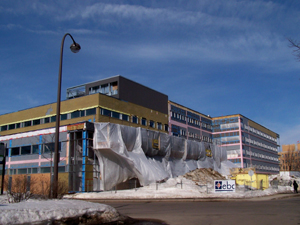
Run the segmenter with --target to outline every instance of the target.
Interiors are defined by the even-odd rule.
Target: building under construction
[[[168,100],[168,96],[120,76],[109,78],[73,87],[67,89],[67,99],[61,102],[60,129],[60,153],[58,169],[59,173],[68,173],[69,191],[107,190],[116,185],[121,185],[127,180],[137,179],[140,185],[146,185],[150,182],[159,181],[171,176],[175,176],[196,168],[207,167],[220,169],[221,162],[225,162],[227,158],[238,166],[243,168],[253,166],[262,173],[274,174],[279,172],[278,153],[278,147],[279,135],[257,123],[239,114],[223,117],[211,117],[176,103]],[[56,120],[56,102],[7,114],[0,115],[0,141],[7,146],[6,169],[6,175],[51,173],[53,165],[54,137]],[[136,155],[145,155],[139,159]],[[126,172],[121,173],[124,167]]]

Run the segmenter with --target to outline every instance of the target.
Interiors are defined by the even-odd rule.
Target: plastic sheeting
[[[222,162],[227,162],[227,157],[226,150],[214,144],[187,140],[183,138],[168,135],[160,132],[109,123],[94,123],[95,129],[93,141],[95,154],[97,155],[99,162],[102,180],[101,185],[101,190],[110,190],[117,185],[132,178],[138,178],[141,185],[144,186],[154,182],[161,181],[172,177],[176,177],[198,168],[211,168],[222,173]]]

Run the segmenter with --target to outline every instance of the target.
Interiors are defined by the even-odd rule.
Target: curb
[[[231,198],[226,197],[222,198],[218,197],[206,198],[173,198],[149,199],[151,198],[143,199],[132,198],[124,199],[103,199],[99,198],[95,199],[91,199],[77,198],[72,200],[82,200],[92,202],[98,202],[100,201],[104,203],[115,202],[202,202],[214,202],[235,201],[264,201],[275,200],[291,198],[300,197],[300,194],[292,194],[288,193],[290,194],[279,194],[264,196],[256,197],[258,196],[251,197]]]

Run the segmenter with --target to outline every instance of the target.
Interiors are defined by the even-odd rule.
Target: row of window
[[[239,132],[229,132],[227,133],[214,134],[213,137],[214,138],[227,137],[234,136],[238,136],[239,134]]]
[[[251,132],[261,136],[268,139],[273,141],[276,142],[276,139],[267,134],[256,129],[246,125],[244,125],[245,130],[247,130]]]
[[[200,126],[205,129],[211,130],[212,128],[213,127],[209,124],[202,121],[202,123],[200,120],[192,118],[188,116],[187,117],[178,113],[174,112],[171,112],[171,119],[175,121],[181,122],[186,124],[187,121],[188,125],[194,126],[200,128]]]
[[[21,146],[15,147],[11,147],[10,155],[9,156],[29,155],[30,154],[39,154],[41,148],[41,154],[46,153],[54,152],[55,147],[55,143],[54,142],[52,143],[48,143],[32,145]],[[59,151],[61,151],[61,141],[59,144]]]
[[[12,130],[15,129],[32,126],[43,124],[51,123],[52,122],[56,122],[56,114],[55,116],[47,117],[39,119],[31,120],[26,121],[18,123],[6,125],[4,125],[0,127],[0,131]],[[65,120],[70,119],[87,116],[96,114],[96,108],[90,108],[92,109],[73,111],[75,112],[63,114],[60,115],[60,120]]]
[[[140,124],[144,126],[148,126],[152,128],[156,128],[159,130],[163,130],[163,124],[159,122],[156,122],[152,120],[149,120],[149,121],[145,118],[144,117],[139,119],[138,117],[133,115],[133,116],[130,117],[129,115],[114,111],[102,108],[101,109],[101,115],[110,117],[126,121],[131,122],[136,124]],[[168,131],[168,126],[166,123],[164,126],[164,130],[167,131]]]
[[[238,129],[238,127],[232,127],[221,129],[220,130],[219,125],[217,128],[213,128],[213,132],[217,132],[228,131],[233,131]]]
[[[279,157],[274,157],[267,155],[263,154],[250,151],[247,150],[245,151],[247,155],[254,157],[260,158],[265,160],[269,160],[277,162],[279,161],[278,158]]]
[[[240,143],[240,141],[238,140],[222,141],[221,139],[221,144],[233,144]]]
[[[96,86],[89,88],[89,94],[99,93],[109,95],[113,95],[118,94],[118,83],[116,82],[111,82],[113,83],[109,83]]]
[[[152,120],[147,121],[147,119],[145,118],[140,118],[140,119],[136,116],[132,116],[130,117],[129,115],[114,111],[102,108],[101,109],[101,115],[107,116],[129,122],[131,119],[131,122],[136,124],[140,124],[144,126],[148,126],[153,128],[157,128],[159,130],[163,130],[168,131],[168,126],[166,123],[163,127],[163,124],[159,122],[156,122]],[[9,130],[25,127],[33,126],[41,124],[46,124],[52,122],[56,122],[56,116],[50,116],[52,117],[48,117],[40,119],[31,120],[19,123],[14,124],[4,125],[0,127],[0,131],[4,131]],[[96,114],[96,108],[90,108],[92,109],[82,110],[78,110],[70,113],[62,114],[60,116],[60,120],[62,121],[64,120],[77,118]]]
[[[6,174],[12,175],[19,174],[28,174],[45,173],[50,173],[51,171],[51,167],[39,167],[37,168],[28,168],[12,169],[8,169],[6,170]],[[66,167],[64,166],[59,166],[58,168],[58,172],[66,172]],[[53,166],[52,168],[52,172],[54,170]],[[1,173],[2,175],[2,171],[0,169]]]
[[[264,148],[269,150],[276,151],[277,153],[277,148],[275,147],[273,147],[269,145],[264,144],[264,143],[254,140],[253,140],[249,138],[245,138],[245,142],[249,142],[247,143],[258,146],[262,148]]]
[[[233,123],[238,122],[238,117],[234,117],[234,118],[223,119],[217,120],[213,120],[213,125],[218,125],[222,124]]]
[[[252,166],[257,169],[262,170],[272,171],[279,172],[279,167],[267,166],[257,164]]]
[[[201,141],[212,143],[212,139],[210,137],[206,136],[201,136],[200,134],[191,132],[188,132],[188,137],[191,139],[195,139]]]

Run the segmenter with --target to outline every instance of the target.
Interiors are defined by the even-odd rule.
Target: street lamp
[[[60,117],[60,112],[61,92],[61,88],[62,72],[63,52],[64,41],[66,37],[66,36],[70,36],[73,42],[70,47],[70,48],[73,53],[78,53],[81,48],[79,44],[75,42],[75,41],[72,36],[68,33],[66,33],[63,37],[61,45],[60,57],[59,72],[58,81],[57,100],[56,121],[55,140],[55,144],[54,165],[54,170],[53,185],[52,187],[53,191],[52,196],[53,198],[57,198],[58,193],[58,173],[59,153],[59,137]]]

